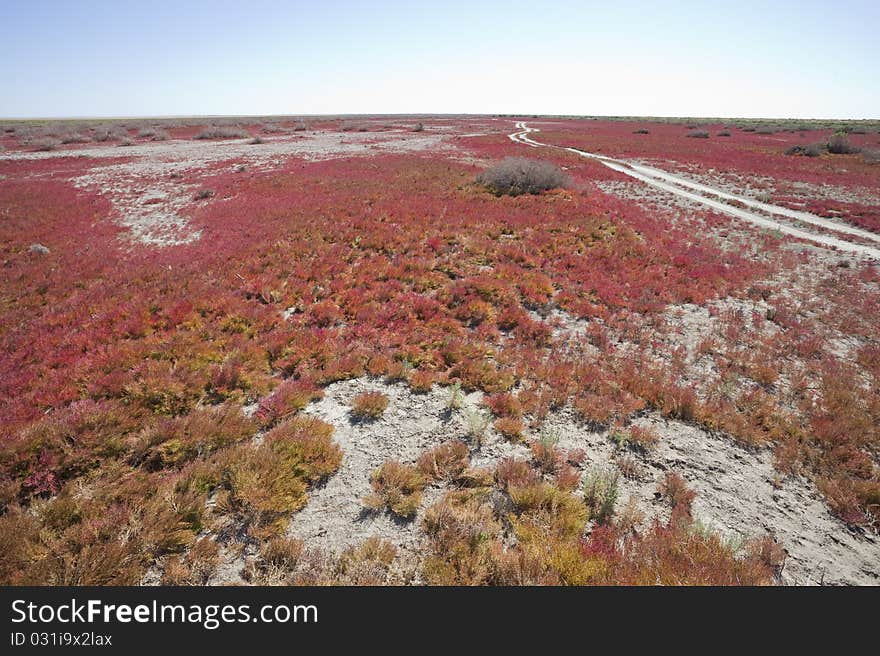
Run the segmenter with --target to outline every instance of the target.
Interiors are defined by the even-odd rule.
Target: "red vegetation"
[[[465,390],[482,390],[500,433],[514,441],[553,411],[569,405],[586,425],[627,427],[644,410],[728,434],[748,445],[773,445],[780,470],[811,475],[837,515],[850,524],[868,526],[880,522],[880,432],[877,267],[859,264],[808,277],[815,293],[802,302],[776,294],[766,281],[805,265],[808,259],[765,237],[759,258],[733,240],[722,249],[698,217],[671,224],[634,204],[599,192],[592,181],[616,175],[593,163],[562,153],[551,156],[573,179],[569,191],[498,198],[473,183],[478,168],[439,156],[390,155],[311,162],[291,160],[273,170],[237,175],[225,164],[206,175],[217,196],[189,208],[199,241],[162,249],[128,243],[103,197],[68,184],[88,166],[77,157],[0,163],[0,244],[3,272],[0,299],[0,548],[0,582],[138,583],[153,559],[192,548],[203,525],[217,519],[204,506],[209,493],[260,541],[278,533],[286,517],[305,503],[308,487],[335,471],[341,458],[327,427],[296,415],[331,382],[369,375],[407,382],[416,392],[456,381]],[[548,442],[534,442],[535,463],[507,460],[494,472],[498,486],[516,497],[516,532],[524,547],[518,568],[492,548],[497,523],[474,492],[451,498],[431,516],[431,538],[439,549],[482,527],[479,549],[459,551],[458,569],[433,560],[432,581],[673,582],[767,582],[773,569],[766,554],[735,558],[717,540],[686,531],[680,524],[656,527],[636,542],[603,526],[581,542],[586,519],[573,500],[577,462]],[[876,185],[876,174],[852,162],[850,173],[824,168],[824,158],[785,158],[761,136],[735,131],[731,139],[686,139],[680,126],[652,125],[649,135],[632,135],[633,124],[571,123],[540,138],[619,156],[666,157],[794,179]],[[713,377],[699,380],[692,355],[673,345],[660,317],[673,305],[703,305],[728,296],[768,303],[760,319],[720,318],[727,329],[701,341],[699,356],[711,362]],[[463,476],[466,459],[453,442],[415,466],[388,464],[374,475],[372,505],[412,518],[428,481]],[[504,135],[464,139],[475,154],[490,159],[521,152]],[[550,309],[581,320],[582,340],[555,330]],[[675,480],[667,480],[663,493],[683,517],[691,501]],[[830,339],[843,335],[859,345],[849,361],[829,351]],[[629,427],[632,440],[648,449],[657,439],[649,430]],[[388,403],[375,397],[355,402],[378,417]],[[561,538],[541,558],[539,534]],[[260,429],[269,431],[261,445],[249,440]],[[28,250],[35,242],[49,247],[46,255]],[[73,497],[78,485],[96,494]],[[252,418],[241,408],[256,403]]]

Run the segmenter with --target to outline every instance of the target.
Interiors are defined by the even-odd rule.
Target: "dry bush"
[[[267,537],[278,533],[285,525],[291,513],[304,506],[308,487],[335,472],[342,460],[342,450],[331,440],[332,426],[315,418],[305,417],[295,417],[267,432],[262,445],[243,445],[224,451],[219,462],[222,475],[222,483],[228,491],[228,509],[237,515],[260,536]]]
[[[99,125],[94,128],[92,139],[96,142],[117,141],[127,137],[127,131],[119,126],[107,125]]]
[[[800,155],[810,157],[817,157],[821,155],[823,149],[822,144],[815,144],[801,145],[796,145],[786,149],[785,154],[788,155]]]
[[[588,510],[582,501],[569,492],[562,490],[548,482],[540,482],[524,487],[510,487],[508,492],[515,507],[516,517],[511,520],[518,539],[524,543],[540,544],[552,537],[564,539],[576,539],[580,537],[589,518]]]
[[[166,560],[162,577],[162,585],[182,586],[187,585],[206,585],[210,578],[216,570],[219,558],[220,546],[217,542],[209,538],[202,538],[195,543],[185,556],[171,556]]]
[[[365,421],[375,420],[381,417],[388,406],[389,400],[387,396],[381,392],[377,391],[368,391],[357,395],[352,399],[351,406],[351,413],[352,417],[358,420]]]
[[[535,160],[519,157],[507,157],[485,171],[478,176],[477,183],[486,187],[497,195],[506,195],[517,196],[523,194],[535,194],[567,185],[568,178],[560,168],[549,162]]]
[[[540,474],[533,468],[529,462],[522,460],[517,460],[509,457],[501,460],[496,467],[495,474],[495,479],[499,487],[504,490],[508,490],[514,487],[525,487],[536,483],[540,478]]]
[[[295,414],[307,406],[310,402],[320,400],[324,394],[322,389],[310,381],[302,379],[296,380],[289,379],[283,382],[268,395],[260,401],[254,416],[262,425],[267,426],[291,414]]]
[[[129,448],[128,461],[134,465],[139,465],[151,470],[179,466],[200,456],[206,455],[226,446],[239,442],[253,435],[256,430],[255,424],[241,413],[240,408],[234,405],[224,405],[195,410],[185,416],[162,420],[142,431],[132,442]]]
[[[412,518],[415,514],[421,501],[422,492],[426,486],[427,480],[424,474],[417,468],[394,461],[388,461],[373,473],[370,480],[373,491],[363,502],[366,507],[375,510],[386,508],[399,517],[406,519]]]
[[[522,416],[522,406],[517,397],[507,392],[502,392],[484,397],[484,403],[492,412],[497,417],[506,417],[518,419]]]
[[[434,481],[449,480],[457,478],[469,465],[469,454],[467,445],[459,440],[452,440],[422,454],[417,462],[417,467],[425,476]]]
[[[730,137],[732,133],[728,130],[722,130],[724,131],[719,131],[716,135],[716,136],[723,137]]]
[[[717,535],[697,530],[690,524],[681,523],[664,526],[655,523],[642,537],[625,541],[623,548],[619,550],[612,545],[588,544],[588,551],[593,551],[587,564],[601,575],[595,582],[622,585],[773,585],[776,581],[779,552],[749,545],[743,555],[739,555]]]
[[[464,488],[483,488],[492,487],[495,481],[493,469],[480,467],[468,467],[456,477],[455,483]]]
[[[658,485],[658,492],[661,496],[672,508],[674,513],[678,515],[690,517],[692,504],[695,497],[696,493],[688,487],[687,482],[677,472],[667,471],[664,478]]]
[[[490,415],[475,408],[465,407],[463,413],[467,428],[467,435],[475,444],[480,445],[483,441],[490,423]]]
[[[864,149],[862,152],[863,162],[870,164],[880,164],[880,149]]]
[[[287,462],[292,463],[299,475],[312,483],[321,481],[336,471],[341,463],[343,455],[341,448],[332,440],[333,426],[316,418],[307,416],[296,416],[279,424],[265,435],[264,443]]]
[[[42,138],[34,141],[30,144],[35,152],[47,152],[56,150],[61,143],[59,140],[51,138]]]
[[[370,537],[359,545],[346,548],[340,555],[333,569],[334,580],[340,584],[361,586],[372,585],[382,585],[388,582],[391,566],[397,554],[397,549],[391,542],[375,537]]]
[[[629,455],[626,456],[615,458],[615,464],[625,478],[632,480],[637,480],[641,477],[643,470],[642,466],[636,459]]]
[[[62,144],[78,144],[87,143],[92,140],[88,137],[78,132],[69,132],[67,133],[63,133],[59,138]]]
[[[690,130],[686,135],[687,137],[692,138],[709,138],[709,133],[704,130]]]
[[[420,394],[429,393],[436,379],[436,375],[434,372],[422,369],[416,369],[410,373],[408,380],[411,390],[416,393]]]
[[[199,140],[218,139],[226,139],[245,138],[250,135],[247,131],[237,127],[231,126],[213,126],[211,127],[206,127],[192,138]]]
[[[579,470],[575,467],[568,463],[563,463],[557,470],[555,477],[555,484],[560,489],[569,492],[577,488],[581,479]]]
[[[633,131],[633,134],[638,134],[643,135],[648,134],[650,133],[648,129],[642,128]]]
[[[495,429],[506,439],[512,442],[517,442],[522,441],[523,437],[524,426],[521,420],[508,417],[501,417],[494,422]]]
[[[836,133],[831,138],[826,145],[828,152],[834,154],[852,154],[860,152],[861,149],[851,144],[846,135],[842,133]]]
[[[263,543],[257,564],[259,570],[273,570],[277,572],[292,572],[300,561],[304,551],[304,544],[301,540],[279,536],[276,536]]]
[[[660,435],[653,429],[649,427],[630,426],[628,432],[628,443],[644,451],[650,451],[660,442]]]
[[[546,473],[555,473],[565,460],[563,452],[557,447],[560,437],[556,431],[544,430],[538,440],[534,440],[529,445],[534,459],[539,468]]]
[[[429,538],[430,554],[424,561],[423,572],[426,582],[435,585],[474,585],[494,583],[494,548],[501,538],[501,527],[484,493],[476,490],[450,492],[426,510],[424,522],[424,529]]]
[[[584,501],[590,512],[590,518],[601,524],[609,522],[613,515],[619,494],[619,475],[617,471],[610,471],[594,468],[588,473],[583,486]]]

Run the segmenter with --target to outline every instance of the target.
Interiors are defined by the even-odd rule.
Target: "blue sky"
[[[449,1],[440,3],[322,1],[167,2],[11,0],[4,4],[0,29],[0,116],[111,116],[363,113],[530,113],[609,115],[880,118],[880,38],[880,3],[875,0],[827,2],[590,2]]]

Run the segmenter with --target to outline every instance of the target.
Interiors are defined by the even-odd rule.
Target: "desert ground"
[[[617,584],[878,585],[880,575],[880,124],[863,122],[612,119],[508,116],[381,116],[6,122],[0,125],[0,224],[3,266],[0,287],[0,583],[64,585],[153,584],[556,585]],[[564,181],[536,193],[506,194],[483,176],[508,158],[550,166]]]

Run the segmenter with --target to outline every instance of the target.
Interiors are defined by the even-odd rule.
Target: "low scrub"
[[[797,155],[811,157],[816,157],[820,156],[823,150],[822,144],[814,143],[815,144],[801,145],[795,145],[785,150],[785,155]]]
[[[469,465],[468,446],[460,440],[451,440],[425,453],[419,458],[417,465],[420,471],[429,479],[437,481],[454,479],[461,475]]]
[[[584,501],[590,512],[590,518],[599,523],[607,523],[613,516],[619,493],[619,475],[617,471],[607,471],[593,468],[588,474],[583,486]]]
[[[369,391],[356,395],[351,403],[351,414],[353,418],[363,421],[370,421],[375,420],[381,417],[388,406],[389,400],[386,395],[378,391]]]
[[[552,163],[519,157],[507,157],[479,175],[476,181],[497,195],[507,195],[516,196],[524,194],[537,194],[541,192],[564,186],[567,182],[567,177],[561,169]]]
[[[845,134],[841,133],[834,134],[826,145],[828,152],[834,154],[853,154],[858,153],[862,150],[851,143]]]
[[[427,478],[418,468],[395,461],[388,461],[373,473],[370,480],[373,492],[364,499],[364,505],[368,508],[375,510],[386,508],[393,514],[405,519],[410,519],[416,514],[422,497],[422,493],[427,483]]]
[[[216,127],[209,127],[202,130],[192,138],[199,140],[222,139],[226,139],[245,138],[249,136],[248,132],[240,128],[234,127]]]

